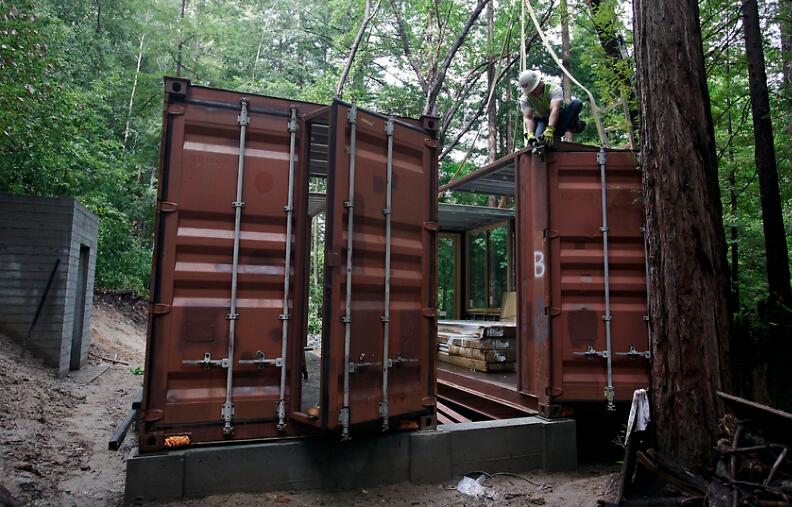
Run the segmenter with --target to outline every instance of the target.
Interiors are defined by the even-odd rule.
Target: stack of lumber
[[[470,369],[486,372],[496,371],[501,372],[514,370],[516,359],[516,328],[514,323],[495,321],[458,321],[440,320],[438,324],[438,360]]]

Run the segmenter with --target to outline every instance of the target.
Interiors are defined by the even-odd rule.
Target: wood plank
[[[458,356],[493,363],[516,362],[516,350],[512,349],[498,349],[480,348],[464,347],[453,345],[448,345],[448,354],[451,356]]]
[[[441,352],[437,356],[440,361],[471,369],[485,372],[494,371],[506,372],[513,371],[515,363],[490,363],[473,359],[449,355]]]

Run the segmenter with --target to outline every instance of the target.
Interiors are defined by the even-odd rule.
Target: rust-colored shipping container
[[[336,429],[345,436],[366,423],[387,429],[390,421],[410,418],[425,426],[434,424],[435,379],[432,347],[435,330],[435,258],[437,145],[435,119],[428,117],[417,120],[384,116],[338,101],[328,106],[194,86],[185,79],[166,78],[163,128],[144,391],[139,422],[141,452],[160,450],[184,435],[193,443],[309,435]],[[311,175],[328,178],[324,313],[318,414],[307,412],[301,398],[307,323],[309,234],[308,183]]]
[[[554,151],[535,153],[525,148],[440,189],[507,195],[515,197],[515,250],[518,300],[517,311],[518,350],[517,373],[512,377],[495,377],[438,364],[439,396],[492,417],[512,416],[529,411],[554,417],[569,412],[562,409],[583,402],[599,402],[612,407],[614,402],[631,400],[634,389],[648,387],[649,350],[646,302],[646,271],[641,198],[641,177],[632,151],[604,150],[564,142]]]

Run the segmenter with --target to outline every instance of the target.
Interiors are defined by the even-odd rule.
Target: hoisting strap
[[[533,23],[547,51],[564,74],[587,94],[591,105],[591,110],[597,129],[601,144],[607,148],[609,145],[607,135],[603,127],[599,113],[599,109],[595,101],[593,94],[574,77],[564,66],[560,59],[554,51],[540,25],[529,0],[523,0],[523,4],[528,10]],[[524,40],[525,35],[523,32],[522,36]]]

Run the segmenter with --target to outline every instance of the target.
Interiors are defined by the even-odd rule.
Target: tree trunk
[[[255,84],[258,64],[260,57],[262,47],[264,38],[264,33],[263,30],[261,35],[259,44],[258,45],[254,63],[251,81],[252,84]]]
[[[183,23],[185,15],[186,9],[187,0],[181,0],[181,8],[179,22],[179,27],[178,31],[179,35],[179,41],[177,50],[176,73],[176,77],[180,77],[183,64],[183,49],[185,42],[183,38]]]
[[[488,47],[488,64],[487,73],[488,83],[487,90],[492,90],[496,80],[494,37],[494,7],[492,2],[487,3],[487,25]],[[497,158],[497,132],[496,101],[493,96],[489,101],[487,105],[488,143],[488,161],[493,163]],[[495,197],[490,195],[491,200],[494,201]]]
[[[652,401],[657,445],[662,451],[685,466],[700,468],[710,465],[722,407],[715,392],[728,387],[727,367],[730,314],[729,303],[729,281],[713,126],[705,73],[697,1],[661,2],[654,0],[633,0],[638,92],[641,112],[641,157],[643,173],[643,194],[648,233],[649,276],[650,280],[649,311],[652,328]]]
[[[768,282],[770,295],[779,299],[788,305],[792,305],[792,289],[790,285],[789,259],[784,227],[774,147],[773,134],[761,33],[760,29],[757,0],[745,0],[742,4],[743,26],[749,74],[749,79],[755,142],[755,159],[759,177],[763,227],[764,231]]]
[[[145,34],[141,34],[140,38],[136,69],[133,81],[133,85],[131,90],[129,103],[128,106],[128,114],[125,126],[123,146],[126,150],[130,127],[134,100],[141,66]],[[138,184],[141,181],[142,173],[138,171]]]
[[[343,90],[357,52],[360,46],[361,42],[369,23],[375,14],[378,7],[374,9],[374,12],[371,11],[371,0],[366,0],[363,14],[360,26],[355,38],[349,54],[343,71],[336,88],[336,97],[342,98],[343,94]]]
[[[514,136],[513,132],[514,132],[513,118],[512,114],[508,114],[507,118],[505,134],[505,155],[511,154],[514,150],[514,142],[513,138]],[[507,85],[505,92],[505,100],[507,104],[511,104],[512,98],[512,87]]]
[[[96,33],[100,33],[101,31],[101,2],[98,0],[96,0],[97,15],[96,18]]]
[[[782,0],[780,9],[781,21],[781,52],[783,71],[783,86],[782,90],[785,97],[786,110],[788,115],[787,124],[787,148],[792,153],[792,0]]]
[[[487,31],[488,45],[487,90],[491,93],[495,84],[496,74],[495,70],[494,41],[494,9],[493,2],[487,3]],[[488,162],[494,162],[497,158],[497,131],[496,104],[494,93],[487,104],[488,148]],[[495,207],[497,200],[496,195],[488,195],[487,207]]]
[[[569,34],[568,9],[567,0],[561,0],[559,5],[561,21],[562,54],[561,59],[564,67],[571,73],[570,56],[571,47]],[[564,102],[568,104],[571,100],[571,82],[567,75],[562,72],[562,82]],[[573,134],[567,131],[564,135],[565,141],[570,142],[573,140]]]

